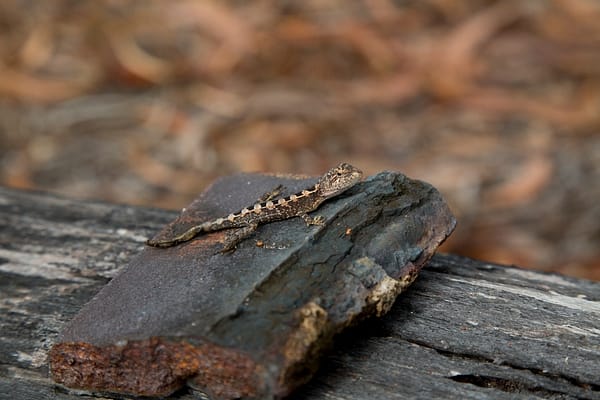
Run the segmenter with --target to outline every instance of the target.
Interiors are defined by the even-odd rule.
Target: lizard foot
[[[271,201],[276,198],[280,195],[284,188],[284,186],[280,184],[270,191],[265,193],[258,199],[258,203],[266,203],[267,201]]]
[[[317,217],[312,217],[307,214],[302,214],[300,216],[308,226],[313,225],[317,225],[321,226],[324,225],[325,221],[324,217],[320,215],[316,216]]]
[[[250,224],[250,225],[235,229],[231,233],[227,235],[226,239],[225,239],[223,248],[218,252],[222,254],[235,251],[236,246],[243,240],[252,234],[257,228],[259,224]]]

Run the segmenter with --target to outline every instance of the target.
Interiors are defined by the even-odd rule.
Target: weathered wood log
[[[216,399],[257,398],[280,398],[308,380],[316,368],[321,354],[336,333],[359,320],[387,313],[397,296],[411,284],[424,264],[453,229],[456,222],[438,191],[429,185],[397,173],[385,172],[369,178],[323,205],[317,211],[323,220],[320,226],[307,226],[301,218],[292,218],[263,225],[233,252],[222,253],[222,240],[228,231],[216,231],[168,248],[147,247],[84,308],[65,329],[61,339],[50,351],[51,370],[56,381],[70,387],[152,396],[165,396],[180,388],[188,379]],[[311,179],[254,174],[243,174],[221,178],[212,185],[158,235],[177,231],[176,236],[192,227],[236,212],[279,185],[285,197],[314,185]]]
[[[600,283],[484,263],[448,255],[436,255],[429,263],[409,290],[401,296],[386,317],[367,321],[351,332],[337,337],[333,349],[314,379],[292,396],[297,399],[312,398],[368,399],[379,398],[571,398],[600,399]],[[66,323],[131,259],[144,248],[143,241],[177,214],[172,212],[65,199],[49,195],[0,188],[0,399],[80,399],[79,394],[56,385],[48,376],[47,353]],[[171,397],[182,399],[201,398],[193,389],[187,388]],[[102,398],[123,398],[104,394]]]

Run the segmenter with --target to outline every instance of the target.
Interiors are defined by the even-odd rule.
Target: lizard
[[[146,242],[150,246],[163,248],[170,247],[191,240],[201,233],[206,233],[229,229],[236,229],[226,242],[221,252],[226,252],[234,249],[239,242],[253,233],[257,228],[261,224],[298,217],[302,218],[307,225],[322,225],[324,219],[320,216],[312,218],[308,213],[314,211],[326,200],[339,195],[352,187],[359,182],[362,176],[362,171],[347,163],[341,163],[319,178],[315,185],[295,194],[277,200],[273,199],[274,195],[266,197],[252,206],[244,208],[237,212],[192,227],[180,234],[171,238],[156,240],[151,239]]]

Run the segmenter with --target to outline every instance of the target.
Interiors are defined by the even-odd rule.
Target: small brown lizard
[[[237,228],[226,242],[222,252],[226,252],[235,248],[236,244],[254,232],[260,224],[297,217],[301,217],[309,225],[323,225],[323,218],[319,216],[314,218],[309,216],[308,213],[318,208],[322,202],[338,195],[355,185],[362,178],[362,171],[347,163],[341,163],[324,174],[313,187],[287,197],[276,200],[269,196],[265,201],[259,202],[236,213],[197,225],[192,227],[180,235],[168,239],[158,240],[148,240],[146,244],[156,247],[170,247],[190,240],[199,234],[227,229]]]

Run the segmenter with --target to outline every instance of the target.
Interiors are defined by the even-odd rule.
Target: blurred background
[[[339,161],[348,161],[371,175],[382,170],[396,170],[434,184],[445,196],[459,220],[458,228],[442,250],[485,260],[600,280],[600,2],[593,0],[496,1],[478,0],[375,0],[143,1],[2,0],[0,10],[0,185],[48,191],[66,196],[180,210],[218,176],[243,171],[271,171],[318,175]]]

